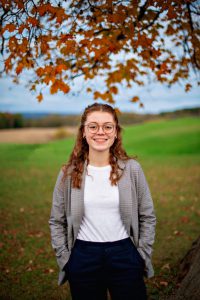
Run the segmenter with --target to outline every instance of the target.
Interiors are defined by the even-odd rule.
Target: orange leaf
[[[169,5],[168,9],[168,13],[167,14],[169,18],[169,19],[173,19],[177,17],[177,14],[173,7],[174,6]]]
[[[19,26],[18,31],[20,35],[22,33],[25,28],[26,30],[26,26],[23,24]]]
[[[67,69],[67,66],[65,64],[61,64],[57,66],[56,67],[55,72],[58,73],[62,73],[62,71]]]
[[[33,26],[37,26],[39,24],[38,20],[34,17],[29,17],[27,20],[27,22],[33,25]]]
[[[139,97],[138,96],[134,96],[131,100],[131,102],[138,102],[139,101]]]
[[[47,3],[49,4],[43,4],[39,6],[38,6],[37,10],[38,10],[40,16],[42,16],[48,13],[52,13],[53,7],[52,8],[51,4]]]
[[[59,89],[65,93],[68,93],[70,89],[69,86],[62,81],[60,81],[59,85]]]
[[[185,92],[191,91],[190,90],[192,87],[192,85],[188,83],[188,84],[185,85]]]
[[[13,24],[7,24],[3,29],[3,33],[7,30],[10,32],[12,32],[16,30],[16,26]]]
[[[35,84],[33,84],[30,89],[31,90],[35,91],[36,89],[36,88]]]
[[[95,100],[100,97],[100,93],[97,91],[96,91],[93,93],[94,97]]]
[[[53,94],[57,93],[58,91],[59,90],[65,92],[63,93],[68,93],[70,89],[69,86],[62,81],[60,80],[56,80],[52,85],[50,89],[50,93]]]
[[[50,91],[51,94],[53,94],[57,93],[58,89],[58,84],[56,80],[51,86]]]
[[[19,9],[24,9],[24,5],[23,1],[19,0],[15,0],[16,3]]]
[[[110,92],[114,94],[117,94],[118,92],[118,88],[116,86],[112,86],[111,88],[110,86]]]
[[[5,68],[6,72],[7,72],[12,69],[12,63],[11,59],[12,59],[10,55],[5,61]]]
[[[43,96],[41,92],[37,97],[37,98],[40,103],[43,99]]]
[[[22,72],[23,68],[24,65],[20,62],[16,68],[16,74],[18,75]]]

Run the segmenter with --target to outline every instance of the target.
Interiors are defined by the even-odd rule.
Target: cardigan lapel
[[[74,232],[74,238],[75,236],[74,243],[78,233],[79,229],[81,224],[84,213],[84,190],[86,174],[86,167],[87,161],[85,161],[84,166],[82,178],[81,188],[80,189],[72,187],[71,192],[71,213],[73,226]]]
[[[119,194],[119,205],[121,218],[123,223],[124,223],[125,227],[129,234],[131,220],[132,202],[131,195],[131,191],[130,176],[127,176],[126,164],[123,160],[118,160],[118,164],[120,168],[121,168],[123,172],[122,176],[118,182]],[[74,231],[74,235],[75,239],[76,239],[82,220],[84,213],[84,191],[86,174],[87,166],[87,161],[85,161],[84,166],[81,188],[80,189],[74,188],[72,188],[71,195],[71,209],[72,219]]]
[[[123,174],[119,181],[118,180],[119,198],[119,206],[121,218],[126,230],[127,230],[128,234],[130,233],[130,229],[132,212],[132,201],[131,186],[130,175],[128,171],[128,168],[126,168],[127,164],[124,161],[120,160],[119,159],[118,164],[123,170]]]

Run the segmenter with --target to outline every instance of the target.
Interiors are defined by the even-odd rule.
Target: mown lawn
[[[0,299],[70,299],[69,288],[66,284],[60,287],[57,286],[57,267],[54,255],[50,242],[50,233],[48,223],[50,213],[53,189],[58,172],[62,164],[66,161],[75,141],[71,138],[63,141],[56,141],[46,144],[27,145],[5,144],[0,144],[0,163],[1,179],[0,183],[1,235],[1,272],[0,276],[1,280]],[[125,148],[130,155],[137,155],[148,180],[155,206],[157,219],[156,241],[154,247],[153,261],[155,269],[155,277],[147,281],[149,299],[161,299],[163,295],[167,296],[175,284],[174,280],[179,262],[191,245],[192,241],[199,235],[200,221],[200,192],[199,188],[200,176],[200,121],[196,118],[183,118],[172,120],[148,123],[124,128],[123,136]]]

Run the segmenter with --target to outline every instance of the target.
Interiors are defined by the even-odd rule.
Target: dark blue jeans
[[[147,300],[145,284],[143,279],[144,267],[144,261],[137,250],[130,238],[127,238],[122,240],[111,242],[92,242],[79,240],[77,239],[72,250],[71,255],[65,269],[68,274],[68,278],[72,297],[73,300],[107,300],[107,289],[109,290],[112,300]]]

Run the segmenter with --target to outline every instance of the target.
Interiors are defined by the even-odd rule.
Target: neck
[[[94,153],[89,151],[89,164],[95,166],[101,166],[99,167],[109,165],[109,152],[104,152]]]

